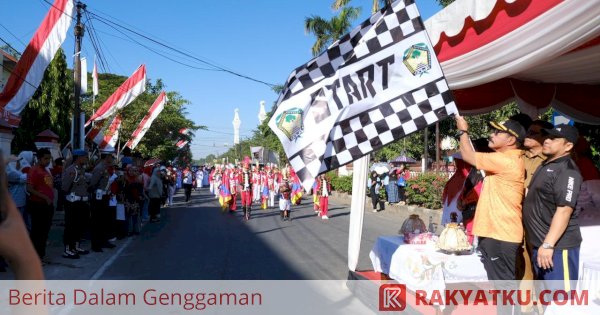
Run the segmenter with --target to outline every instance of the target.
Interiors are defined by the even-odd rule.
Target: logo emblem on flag
[[[421,76],[431,69],[431,54],[429,48],[426,44],[422,43],[417,43],[410,48],[405,51],[403,57],[403,62],[410,72],[415,76]]]
[[[294,141],[302,135],[303,131],[303,126],[302,122],[303,110],[298,108],[293,108],[283,112],[283,113],[277,116],[276,120],[278,128],[285,134],[290,141]]]

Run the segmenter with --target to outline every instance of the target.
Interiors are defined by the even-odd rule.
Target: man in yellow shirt
[[[502,123],[491,122],[490,126],[494,129],[488,139],[488,146],[496,152],[490,153],[480,153],[474,151],[468,136],[468,124],[462,116],[456,116],[457,127],[459,131],[460,143],[460,150],[463,160],[481,170],[485,171],[486,175],[475,213],[473,234],[479,236],[479,249],[482,255],[482,260],[489,280],[516,280],[516,261],[523,238],[522,211],[522,202],[524,195],[524,184],[525,176],[523,154],[521,149],[525,135],[525,130],[519,123],[513,120],[508,120]]]

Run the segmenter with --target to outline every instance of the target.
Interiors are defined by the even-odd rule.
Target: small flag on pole
[[[306,189],[310,189],[316,176],[349,163],[365,155],[457,112],[454,101],[425,30],[417,8],[413,0],[399,0],[379,12],[344,36],[321,54],[291,73],[278,100],[277,108],[269,123],[270,128],[276,133],[282,143],[290,162]]]

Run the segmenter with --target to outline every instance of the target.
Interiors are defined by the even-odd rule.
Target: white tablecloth
[[[430,292],[434,290],[444,290],[447,283],[480,282],[487,281],[487,275],[479,257],[475,254],[467,255],[450,255],[439,252],[432,245],[416,245],[404,244],[403,236],[380,236],[369,254],[375,271],[387,274],[390,278],[407,285],[408,289],[415,290],[419,289]]]

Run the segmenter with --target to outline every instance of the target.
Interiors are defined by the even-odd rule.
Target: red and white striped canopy
[[[600,124],[600,6],[596,0],[457,0],[425,22],[426,27],[449,84],[453,91],[459,111],[465,114],[475,114],[487,112],[500,107],[513,100],[517,101],[522,111],[534,116],[546,110],[549,105],[578,121],[593,124]]]

